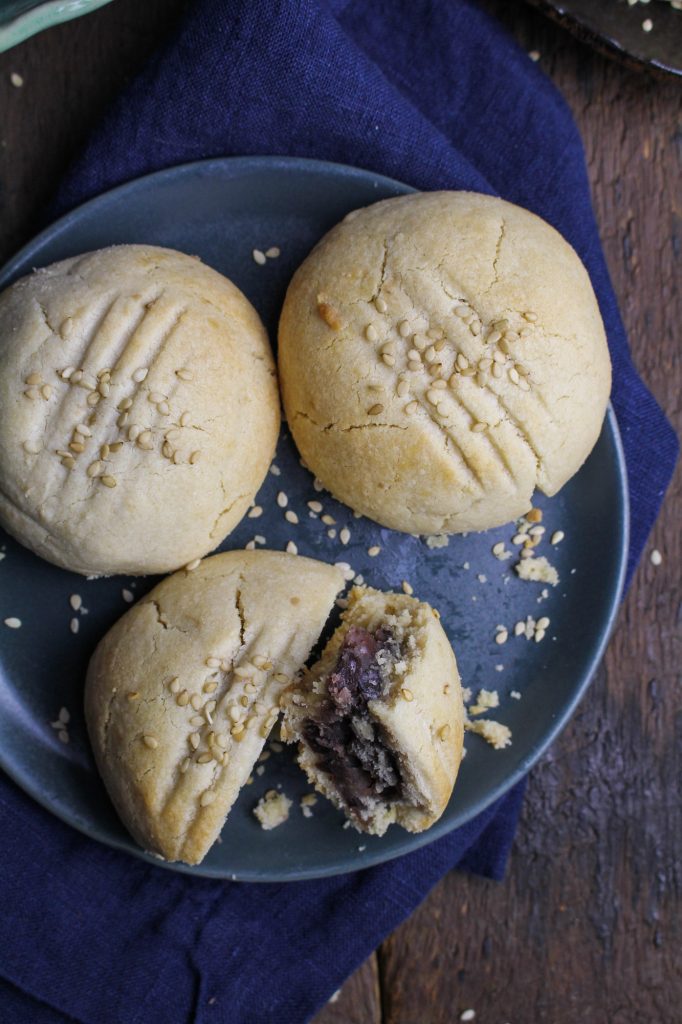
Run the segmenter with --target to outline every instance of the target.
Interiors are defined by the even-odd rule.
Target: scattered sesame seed
[[[541,53],[537,50],[531,50],[528,54],[529,58],[534,62],[540,61]]]
[[[290,523],[296,525],[299,523],[299,518],[297,514],[293,511],[288,509],[284,515],[285,519]]]
[[[661,565],[663,560],[661,552],[657,549],[653,549],[651,553],[650,558],[651,563],[655,566]]]
[[[79,594],[73,593],[69,598],[69,603],[71,607],[74,611],[78,611],[82,605],[82,598]]]
[[[74,616],[70,621],[70,631],[74,634],[78,633],[79,629],[79,620]]]
[[[405,412],[410,415],[417,411],[419,404],[416,400],[414,400],[406,404],[405,408]]]
[[[382,361],[385,365],[389,367],[393,367],[396,361],[395,356],[389,353],[383,353],[381,357]]]
[[[276,496],[277,505],[281,508],[285,508],[288,504],[288,498],[285,492],[281,491]]]
[[[652,19],[648,18],[642,22],[642,30],[646,33],[652,32],[653,27],[653,23]]]
[[[307,502],[308,508],[313,512],[317,514],[321,513],[323,510],[323,505],[318,501],[313,500]]]
[[[522,314],[525,320],[531,323],[537,322],[538,318],[537,314],[533,312],[527,311]]]
[[[404,699],[408,702],[413,702],[414,696],[411,690],[405,687],[401,688],[401,693]]]
[[[549,627],[550,621],[549,617],[544,616],[538,620],[536,625],[536,629],[544,631]]]
[[[175,371],[178,378],[185,381],[190,381],[194,379],[194,375],[192,371],[186,368],[182,368]]]
[[[67,730],[60,730],[58,733],[58,737],[61,742],[65,744],[69,744],[69,736]]]
[[[414,593],[413,588],[407,580],[403,580],[401,584],[402,589],[405,594],[409,596]]]
[[[486,431],[488,427],[488,424],[480,422],[474,422],[471,427],[472,432],[481,433]]]
[[[16,88],[20,88],[24,85],[24,80],[22,76],[16,72],[12,72],[10,75],[10,81],[12,85]]]
[[[266,257],[272,259],[278,258],[282,252],[278,246],[270,246],[265,252]]]
[[[259,265],[265,265],[266,261],[266,257],[265,253],[258,249],[252,249],[252,257],[255,262]]]
[[[502,645],[507,641],[508,637],[508,632],[506,628],[502,627],[501,630],[498,626],[498,631],[495,636],[495,641],[498,645]]]
[[[369,548],[367,552],[370,557],[375,557],[379,555],[381,551],[381,547],[378,545],[374,545]]]
[[[537,629],[534,635],[534,639],[536,643],[541,642],[544,638],[547,632],[543,629]]]
[[[69,447],[74,453],[80,454],[85,451],[85,446],[82,442],[78,441],[73,441],[69,443]]]
[[[13,629],[17,629],[21,627],[22,623],[20,619],[16,617],[9,617],[4,619],[4,623],[8,628]]]
[[[294,555],[298,555],[298,549],[295,543],[292,540],[288,541],[285,549],[287,553]]]
[[[559,530],[551,534],[550,542],[552,545],[556,545],[560,543],[564,539],[565,535],[563,531]]]
[[[337,534],[337,530],[335,528],[331,528],[327,530],[327,536],[332,540],[336,538]]]
[[[514,635],[517,636],[523,635],[525,633],[526,629],[525,623],[520,620],[515,623],[514,629]]]
[[[197,764],[207,764],[214,759],[210,753],[204,752],[197,757]]]
[[[350,530],[346,527],[343,527],[339,533],[339,540],[343,545],[347,545],[350,540],[351,536]]]
[[[198,568],[201,563],[201,558],[196,558],[185,565],[184,567],[186,571],[193,571]]]
[[[467,1021],[473,1021],[476,1015],[475,1010],[471,1009],[465,1009],[460,1016],[460,1021],[466,1022]]]

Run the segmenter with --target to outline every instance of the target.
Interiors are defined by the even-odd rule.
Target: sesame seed
[[[419,351],[415,348],[413,348],[408,351],[407,356],[408,360],[414,362],[418,363],[419,366],[421,366],[421,357]]]
[[[79,594],[73,593],[69,598],[69,603],[71,607],[74,611],[78,611],[82,605],[82,598]]]
[[[404,699],[408,702],[413,702],[414,696],[411,690],[405,687],[401,688],[401,693]]]
[[[252,657],[252,662],[255,667],[259,669],[265,669],[271,666],[268,658],[261,654],[257,654]]]
[[[247,516],[250,518],[259,518],[263,513],[263,509],[260,505],[255,505],[248,511]]]
[[[146,746],[151,749],[156,749],[158,746],[158,740],[154,736],[149,734],[145,734],[142,738]]]
[[[164,400],[158,404],[157,409],[160,414],[165,415],[169,415],[170,409],[168,402]]]
[[[337,535],[337,532],[335,528],[330,528],[332,529],[327,530],[327,536],[331,539],[335,539]]]
[[[450,735],[451,729],[450,725],[446,723],[439,729],[438,734],[439,738],[443,741]]]
[[[549,617],[544,616],[538,620],[536,625],[536,629],[544,631],[549,627],[550,621]]]
[[[17,629],[21,627],[22,623],[20,619],[16,617],[9,617],[4,619],[4,623],[8,628],[13,629]]]
[[[39,454],[42,449],[40,444],[28,441],[24,441],[23,446],[24,450],[29,454]]]
[[[76,466],[75,460],[72,456],[67,455],[61,459],[62,463],[67,469],[71,470]]]
[[[464,305],[460,305],[454,308],[454,312],[457,317],[463,318],[469,315],[470,311],[468,307]]]
[[[272,259],[280,257],[281,251],[278,246],[272,246],[267,249],[265,253],[266,257]]]
[[[494,362],[492,369],[492,373],[494,378],[499,379],[503,376],[503,368],[499,362]]]
[[[77,634],[79,630],[79,620],[74,616],[70,621],[70,630],[73,634]]]
[[[299,517],[295,512],[291,510],[286,510],[284,516],[287,521],[292,524],[297,525],[299,522]]]
[[[218,687],[218,683],[213,680],[207,680],[204,684],[202,688],[203,692],[209,694],[214,693]]]
[[[190,420],[190,415],[188,411],[182,413],[179,419],[179,427],[185,427],[189,424]]]
[[[474,336],[478,336],[481,332],[481,323],[477,320],[473,320],[469,326],[471,332]]]
[[[506,363],[506,355],[499,348],[494,351],[493,356],[493,363]]]
[[[195,751],[200,743],[200,735],[197,733],[191,733],[188,738],[190,744]]]
[[[412,595],[414,591],[412,586],[407,580],[403,580],[401,584],[403,592],[407,595]]]
[[[189,757],[186,757],[182,763],[179,770],[181,774],[185,774],[190,767],[191,761]]]
[[[426,398],[430,404],[436,405],[442,400],[442,396],[436,390],[430,389],[426,393]]]
[[[201,453],[199,450],[195,450],[190,454],[188,462],[192,465],[197,463],[201,457]]]
[[[132,376],[132,380],[137,383],[143,382],[146,378],[149,372],[148,368],[139,368],[133,372]]]
[[[174,449],[170,443],[166,440],[162,446],[162,455],[166,458],[171,459],[174,453]]]
[[[252,249],[252,257],[255,262],[259,265],[265,265],[266,261],[265,253],[258,249]]]
[[[90,464],[86,472],[87,476],[91,478],[98,476],[104,471],[105,467],[104,462],[97,460]]]
[[[137,701],[140,697],[139,691],[130,691],[127,695],[127,699],[131,702]]]
[[[288,541],[285,549],[287,553],[294,555],[298,555],[298,550],[297,546],[292,540]]]
[[[82,442],[78,441],[73,441],[69,443],[69,448],[74,452],[78,454],[84,452],[85,446]]]
[[[378,545],[374,545],[369,548],[367,552],[370,557],[375,557],[379,555],[381,551],[381,547]]]
[[[480,433],[485,431],[488,425],[480,422],[475,422],[471,427],[472,432]]]
[[[507,641],[508,637],[508,631],[505,627],[498,630],[495,636],[495,641],[498,645],[502,645]]]
[[[58,720],[65,725],[69,723],[71,718],[70,713],[66,707],[61,707],[58,716]]]
[[[466,1022],[467,1021],[473,1021],[476,1015],[474,1009],[468,1009],[463,1011],[460,1017],[460,1021]]]
[[[61,742],[65,744],[69,744],[69,736],[67,730],[60,730],[58,733],[58,737]]]
[[[434,346],[429,346],[424,353],[424,358],[427,363],[431,363],[435,361],[436,355],[436,351]]]
[[[365,336],[368,341],[372,342],[376,342],[379,336],[377,331],[373,324],[368,324],[365,329]]]
[[[30,387],[23,391],[24,396],[32,400],[37,399],[39,392],[35,387]]]
[[[318,514],[322,512],[324,506],[318,501],[313,500],[307,502],[308,508],[312,511]]]
[[[497,556],[503,553],[505,548],[505,544],[503,540],[493,545],[492,550],[493,555]]]
[[[192,371],[186,368],[182,368],[175,371],[178,378],[185,381],[190,381],[194,379],[194,375]]]
[[[661,552],[657,549],[653,549],[651,553],[650,558],[651,563],[655,566],[661,565],[663,560]]]
[[[188,691],[186,689],[177,695],[176,702],[178,706],[183,707],[188,706],[190,698]]]
[[[541,642],[544,638],[547,632],[543,629],[537,629],[534,635],[534,639],[536,643]]]
[[[37,372],[33,372],[26,377],[25,382],[28,385],[36,385],[41,383],[42,379],[41,375]]]
[[[564,539],[565,535],[563,531],[559,530],[554,532],[553,532],[550,539],[550,543],[553,545],[557,545]]]
[[[133,403],[132,398],[126,398],[121,401],[117,407],[118,411],[123,412],[127,411],[132,407]]]
[[[10,81],[12,85],[16,88],[20,88],[24,85],[24,80],[22,76],[16,72],[12,72],[10,75]]]
[[[513,367],[508,371],[508,375],[511,382],[515,384],[519,384],[520,378],[519,374],[515,367]]]
[[[416,400],[414,400],[406,404],[405,409],[406,414],[412,414],[418,410],[419,404]]]
[[[206,752],[197,757],[197,764],[206,764],[213,760],[212,755]]]
[[[398,332],[401,337],[405,338],[409,336],[411,329],[409,322],[407,320],[403,320],[398,326]]]
[[[447,388],[447,381],[441,378],[433,381],[431,388],[435,390],[443,390]]]
[[[646,33],[652,32],[653,27],[653,23],[652,19],[648,18],[642,22],[642,30]]]
[[[151,430],[144,430],[137,435],[136,442],[138,447],[144,450],[152,450],[153,446],[153,436]]]
[[[396,392],[399,397],[404,397],[408,394],[410,389],[409,384],[407,380],[402,379],[398,381]]]
[[[281,491],[276,496],[277,505],[281,508],[285,508],[288,504],[288,498],[285,492]]]
[[[343,545],[347,545],[350,540],[351,536],[350,530],[346,527],[343,527],[339,533],[339,540]]]
[[[97,389],[102,397],[108,397],[110,393],[110,384],[106,381],[101,381]]]
[[[185,565],[184,567],[186,571],[193,571],[198,568],[201,563],[201,558],[196,558]]]
[[[179,692],[180,687],[179,678],[176,676],[171,679],[168,684],[168,687],[171,693],[176,694]]]
[[[389,367],[393,367],[396,361],[395,357],[389,353],[383,353],[381,357],[382,361],[385,365]]]
[[[110,475],[104,475],[100,478],[102,483],[102,484],[108,488],[112,488],[116,487],[117,483],[116,478]]]
[[[531,323],[537,322],[538,318],[537,314],[533,312],[527,311],[522,314],[525,320]]]
[[[413,338],[413,345],[418,354],[424,352],[428,346],[427,340],[421,336],[415,335]]]

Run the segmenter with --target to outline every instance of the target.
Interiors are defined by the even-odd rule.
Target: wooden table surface
[[[682,476],[679,471],[623,609],[605,661],[571,724],[531,774],[523,818],[505,882],[498,884],[453,872],[440,883],[422,905],[346,983],[338,996],[314,1019],[317,1024],[448,1024],[470,1007],[481,1024],[680,1024],[682,1018],[682,812],[680,808],[682,619],[681,558]],[[518,0],[485,0],[485,6],[500,16],[528,51],[539,51],[541,64],[569,101],[583,135],[601,235],[638,369],[679,430],[681,411],[682,93],[679,83],[636,74],[594,53]],[[0,56],[0,258],[4,258],[31,236],[54,185],[104,109],[187,5],[187,0],[119,0],[86,17],[53,29]],[[658,568],[648,558],[654,546],[663,554]],[[24,77],[21,88],[10,83],[13,71]]]

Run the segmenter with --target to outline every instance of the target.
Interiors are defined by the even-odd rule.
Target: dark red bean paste
[[[330,774],[342,798],[349,808],[360,812],[368,799],[381,796],[382,800],[389,802],[400,798],[402,789],[400,774],[394,755],[383,743],[379,730],[369,714],[367,707],[368,701],[383,698],[388,687],[386,662],[400,659],[400,646],[389,629],[381,627],[372,632],[358,626],[351,626],[345,635],[334,670],[329,675],[327,685],[328,696],[320,703],[314,719],[307,719],[303,725],[303,737],[316,754],[318,767]],[[381,666],[377,657],[386,651]]]

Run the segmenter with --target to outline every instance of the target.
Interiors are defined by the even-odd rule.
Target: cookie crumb
[[[516,564],[514,568],[520,579],[528,581],[548,583],[552,586],[556,586],[559,582],[559,576],[557,570],[550,564],[545,556],[536,557],[532,556]]]
[[[479,735],[495,749],[500,750],[510,746],[512,742],[512,734],[510,729],[505,725],[496,721],[488,719],[478,719],[474,721],[469,720],[465,721],[465,729]]]
[[[439,549],[449,545],[449,537],[445,534],[434,534],[426,536],[426,544],[429,549]]]
[[[510,690],[510,696],[511,698],[516,700],[520,700],[522,696],[520,692],[516,690],[512,690],[511,692]]]
[[[254,808],[253,813],[264,830],[271,830],[283,824],[288,818],[292,802],[286,795],[275,790],[269,790],[258,802]]]

